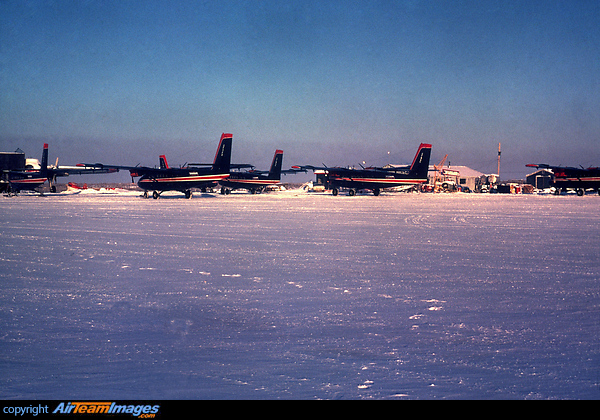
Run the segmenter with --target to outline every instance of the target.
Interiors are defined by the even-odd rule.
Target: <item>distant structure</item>
[[[500,168],[501,150],[501,143],[499,143],[498,148],[498,162],[497,171],[498,179],[500,176]]]
[[[455,191],[459,190],[466,191],[481,191],[483,185],[487,185],[495,183],[497,177],[487,175],[466,166],[456,165],[448,165],[441,168],[430,165],[428,176],[429,180],[429,184],[441,191]]]
[[[14,152],[0,152],[0,192],[4,192],[8,190],[9,185],[8,176],[8,171],[21,171],[25,170],[26,166],[26,161],[25,154],[22,150],[18,149]]]
[[[554,175],[553,172],[547,169],[540,169],[536,171],[527,175],[526,176],[526,184],[532,185],[537,189],[543,190],[551,187],[551,183]]]

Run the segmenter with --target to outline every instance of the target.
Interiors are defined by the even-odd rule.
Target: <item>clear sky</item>
[[[60,157],[59,163],[98,162],[127,165],[158,165],[158,154],[166,154],[170,165],[212,160],[222,132],[234,133],[233,161],[267,169],[276,148],[284,149],[284,168],[295,164],[332,165],[410,163],[420,141],[433,144],[432,163],[436,163],[447,153],[452,165],[466,165],[485,173],[496,172],[498,142],[502,144],[501,178],[520,178],[529,172],[526,163],[600,166],[600,2],[596,0],[339,0],[187,1],[137,0],[1,0],[0,5],[0,151],[23,149],[28,157],[41,157],[42,142],[50,143],[50,160]]]

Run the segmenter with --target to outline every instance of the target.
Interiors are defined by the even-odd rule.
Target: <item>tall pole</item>
[[[498,150],[498,166],[497,170],[498,178],[500,178],[500,167],[501,149],[501,143],[499,143]]]

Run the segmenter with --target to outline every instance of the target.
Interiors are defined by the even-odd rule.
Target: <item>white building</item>
[[[454,165],[442,166],[441,170],[436,172],[434,167],[430,165],[428,176],[430,185],[434,185],[436,175],[437,177],[438,184],[446,182],[451,186],[452,185],[460,186],[462,188],[466,187],[471,191],[475,191],[485,177],[487,183],[488,176],[478,171],[472,169],[466,166]]]

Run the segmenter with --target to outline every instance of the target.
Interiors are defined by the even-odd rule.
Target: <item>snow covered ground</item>
[[[0,197],[0,399],[74,399],[430,399],[598,399],[600,395],[600,197],[454,194],[389,194],[349,197],[291,191],[271,194],[195,194],[189,201],[178,193],[147,201],[134,192],[116,191],[109,195],[87,190],[77,195]]]

